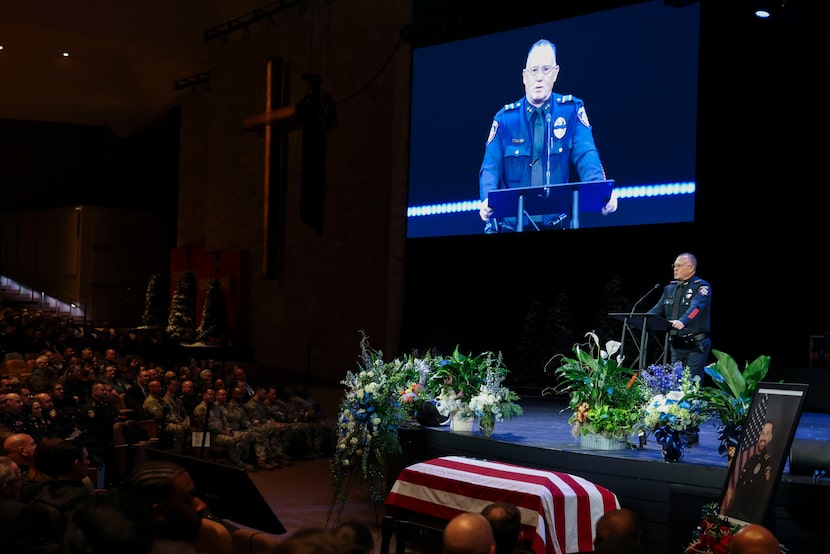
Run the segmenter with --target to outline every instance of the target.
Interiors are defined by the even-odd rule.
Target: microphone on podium
[[[655,290],[660,289],[660,284],[656,283],[653,287],[638,300],[633,306],[629,317],[632,317],[636,310],[637,306],[641,303]]]

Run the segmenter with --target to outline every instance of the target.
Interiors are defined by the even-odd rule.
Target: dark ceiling
[[[106,126],[123,135],[166,112],[187,89],[178,91],[173,88],[176,81],[207,70],[212,50],[221,47],[221,40],[204,40],[205,32],[257,9],[277,4],[267,0],[145,0],[141,2],[115,2],[99,0],[87,0],[81,4],[69,2],[3,2],[0,28],[0,118]],[[60,55],[66,49],[72,54],[67,58]]]

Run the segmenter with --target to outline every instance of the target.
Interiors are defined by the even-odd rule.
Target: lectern
[[[570,228],[579,228],[579,213],[601,212],[611,197],[615,180],[604,180],[594,181],[553,184],[534,187],[525,187],[494,190],[488,194],[488,205],[493,211],[493,217],[499,218],[510,217],[517,217],[516,232],[524,231],[524,216],[548,214],[564,214],[570,217]]]
[[[608,313],[608,315],[623,322],[620,351],[624,353],[625,338],[627,333],[634,339],[638,354],[638,364],[637,369],[642,370],[648,367],[647,360],[648,338],[650,333],[658,331],[668,331],[671,327],[669,321],[658,315],[649,313],[621,312]],[[662,347],[662,364],[667,364],[668,344],[669,334],[667,332]],[[632,329],[639,330],[639,341]]]

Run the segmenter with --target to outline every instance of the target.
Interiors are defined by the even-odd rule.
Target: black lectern
[[[579,228],[579,213],[600,212],[610,199],[615,180],[604,180],[555,184],[532,187],[511,188],[492,191],[488,194],[488,206],[494,210],[493,217],[497,218],[510,217],[517,217],[516,232],[523,232],[524,216],[547,214],[565,214],[570,216],[570,228]]]
[[[624,348],[626,333],[630,334],[635,343],[638,353],[638,365],[637,369],[641,370],[648,367],[646,356],[647,358],[648,339],[649,333],[657,331],[666,331],[670,329],[671,325],[668,320],[658,315],[646,313],[622,312],[620,313],[609,313],[608,315],[623,322],[623,329],[620,350],[624,353]],[[662,348],[662,364],[667,363],[668,343],[668,332],[666,335]],[[636,336],[632,328],[640,331],[639,342]]]

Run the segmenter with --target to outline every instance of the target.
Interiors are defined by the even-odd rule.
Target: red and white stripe
[[[518,506],[522,513],[523,535],[532,538],[532,547],[535,554],[550,553],[560,554],[593,550],[594,526],[601,514],[620,507],[616,494],[581,477],[565,473],[540,470],[509,464],[456,456],[448,456],[415,464],[403,469],[385,501],[388,505],[446,520],[462,512],[480,512],[483,507],[492,502],[509,502]]]

